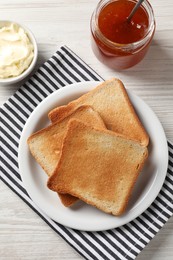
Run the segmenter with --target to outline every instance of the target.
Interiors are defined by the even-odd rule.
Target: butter
[[[18,76],[28,68],[32,61],[34,56],[34,49],[33,45],[29,39],[24,29],[17,25],[17,24],[12,23],[8,25],[1,28],[0,29],[0,77],[1,79]]]

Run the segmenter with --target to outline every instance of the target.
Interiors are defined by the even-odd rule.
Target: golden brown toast
[[[126,136],[133,140],[140,142],[142,145],[147,146],[149,141],[149,138],[147,133],[139,119],[128,96],[127,92],[123,84],[119,79],[114,78],[104,82],[100,84],[95,88],[77,99],[64,106],[58,107],[50,111],[48,115],[51,121],[54,122],[65,117],[74,110],[78,107],[82,105],[89,105],[93,107],[93,109],[99,113],[105,123],[105,124],[108,129]]]
[[[69,121],[67,133],[64,139],[60,160],[53,174],[49,179],[47,184],[49,189],[61,193],[67,193],[79,198],[85,202],[96,207],[104,212],[113,214],[114,215],[121,215],[125,210],[133,188],[137,178],[141,170],[148,155],[147,147],[142,146],[137,142],[126,138],[111,131],[107,130],[96,129],[91,126],[87,125],[76,119],[72,119]]]
[[[105,125],[99,114],[93,110],[90,106],[83,106],[79,107],[69,115],[66,118],[58,120],[57,122],[31,135],[27,140],[31,153],[36,160],[41,166],[49,177],[55,169],[59,159],[60,158],[61,148],[63,141],[64,136],[66,132],[67,128],[68,121],[72,118],[79,119],[90,125],[95,126],[102,129],[105,129]],[[73,204],[77,199],[67,194],[68,195],[60,195],[60,199],[65,206],[69,206]]]

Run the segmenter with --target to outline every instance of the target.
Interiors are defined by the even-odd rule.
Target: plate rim
[[[114,228],[116,228],[128,223],[136,218],[144,212],[152,203],[156,198],[160,191],[163,185],[166,176],[168,164],[168,148],[167,139],[162,125],[160,121],[152,109],[138,96],[134,94],[132,90],[126,89],[130,99],[136,98],[138,101],[142,102],[143,105],[147,106],[147,107],[158,122],[160,126],[160,128],[164,137],[165,146],[167,147],[167,155],[166,157],[167,163],[165,163],[166,166],[164,167],[165,171],[165,173],[163,173],[164,179],[163,177],[161,182],[160,180],[160,184],[161,185],[157,186],[157,191],[154,196],[152,194],[152,198],[148,204],[147,202],[147,206],[143,207],[144,209],[135,214],[129,218],[127,216],[127,220],[122,221],[122,223],[118,225],[114,224],[116,225],[111,224],[103,227],[93,228],[89,227],[82,228],[84,227],[78,227],[78,223],[77,225],[66,223],[60,220],[58,220],[53,216],[49,216],[52,214],[50,214],[40,207],[40,204],[35,199],[32,193],[28,188],[25,177],[22,170],[23,168],[21,158],[22,158],[21,153],[22,155],[22,143],[25,139],[26,142],[25,133],[26,129],[30,121],[41,107],[47,102],[49,102],[49,100],[54,99],[58,95],[62,100],[62,95],[73,88],[77,88],[82,87],[84,93],[84,88],[88,89],[89,87],[90,89],[86,91],[88,91],[95,87],[103,81],[86,81],[84,82],[79,82],[67,85],[55,91],[42,100],[32,112],[25,123],[25,124],[22,131],[19,143],[18,152],[18,156],[19,170],[22,180],[24,186],[29,195],[35,204],[49,217],[54,220],[58,222],[58,223],[70,228],[75,229],[82,231],[99,231],[108,230]],[[133,102],[132,103],[134,106]]]

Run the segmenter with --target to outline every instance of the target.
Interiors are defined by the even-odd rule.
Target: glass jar
[[[93,51],[97,58],[104,64],[116,70],[121,70],[129,68],[135,65],[141,61],[144,57],[149,47],[155,31],[155,21],[152,7],[147,0],[143,2],[141,6],[147,15],[148,19],[148,25],[144,35],[140,40],[128,43],[118,43],[111,40],[106,37],[101,31],[99,27],[99,16],[104,8],[109,4],[113,2],[121,1],[125,2],[131,2],[135,5],[137,1],[135,0],[101,0],[98,4],[92,15],[90,24],[91,30],[91,42]]]

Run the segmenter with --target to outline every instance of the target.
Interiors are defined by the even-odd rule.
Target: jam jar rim
[[[153,9],[150,3],[146,0],[142,3],[142,6],[145,10],[149,16],[149,20],[150,22],[147,32],[143,38],[138,41],[130,43],[125,44],[114,42],[106,38],[99,28],[98,23],[98,19],[100,11],[108,4],[115,1],[120,1],[118,0],[102,0],[97,4],[96,8],[93,13],[91,19],[91,29],[92,33],[106,45],[112,48],[120,49],[126,51],[134,50],[138,49],[142,46],[144,46],[149,42],[151,38],[154,33],[156,24],[155,23],[155,19]],[[137,2],[136,0],[135,0],[130,0],[128,1]],[[103,3],[106,2],[105,4]]]

